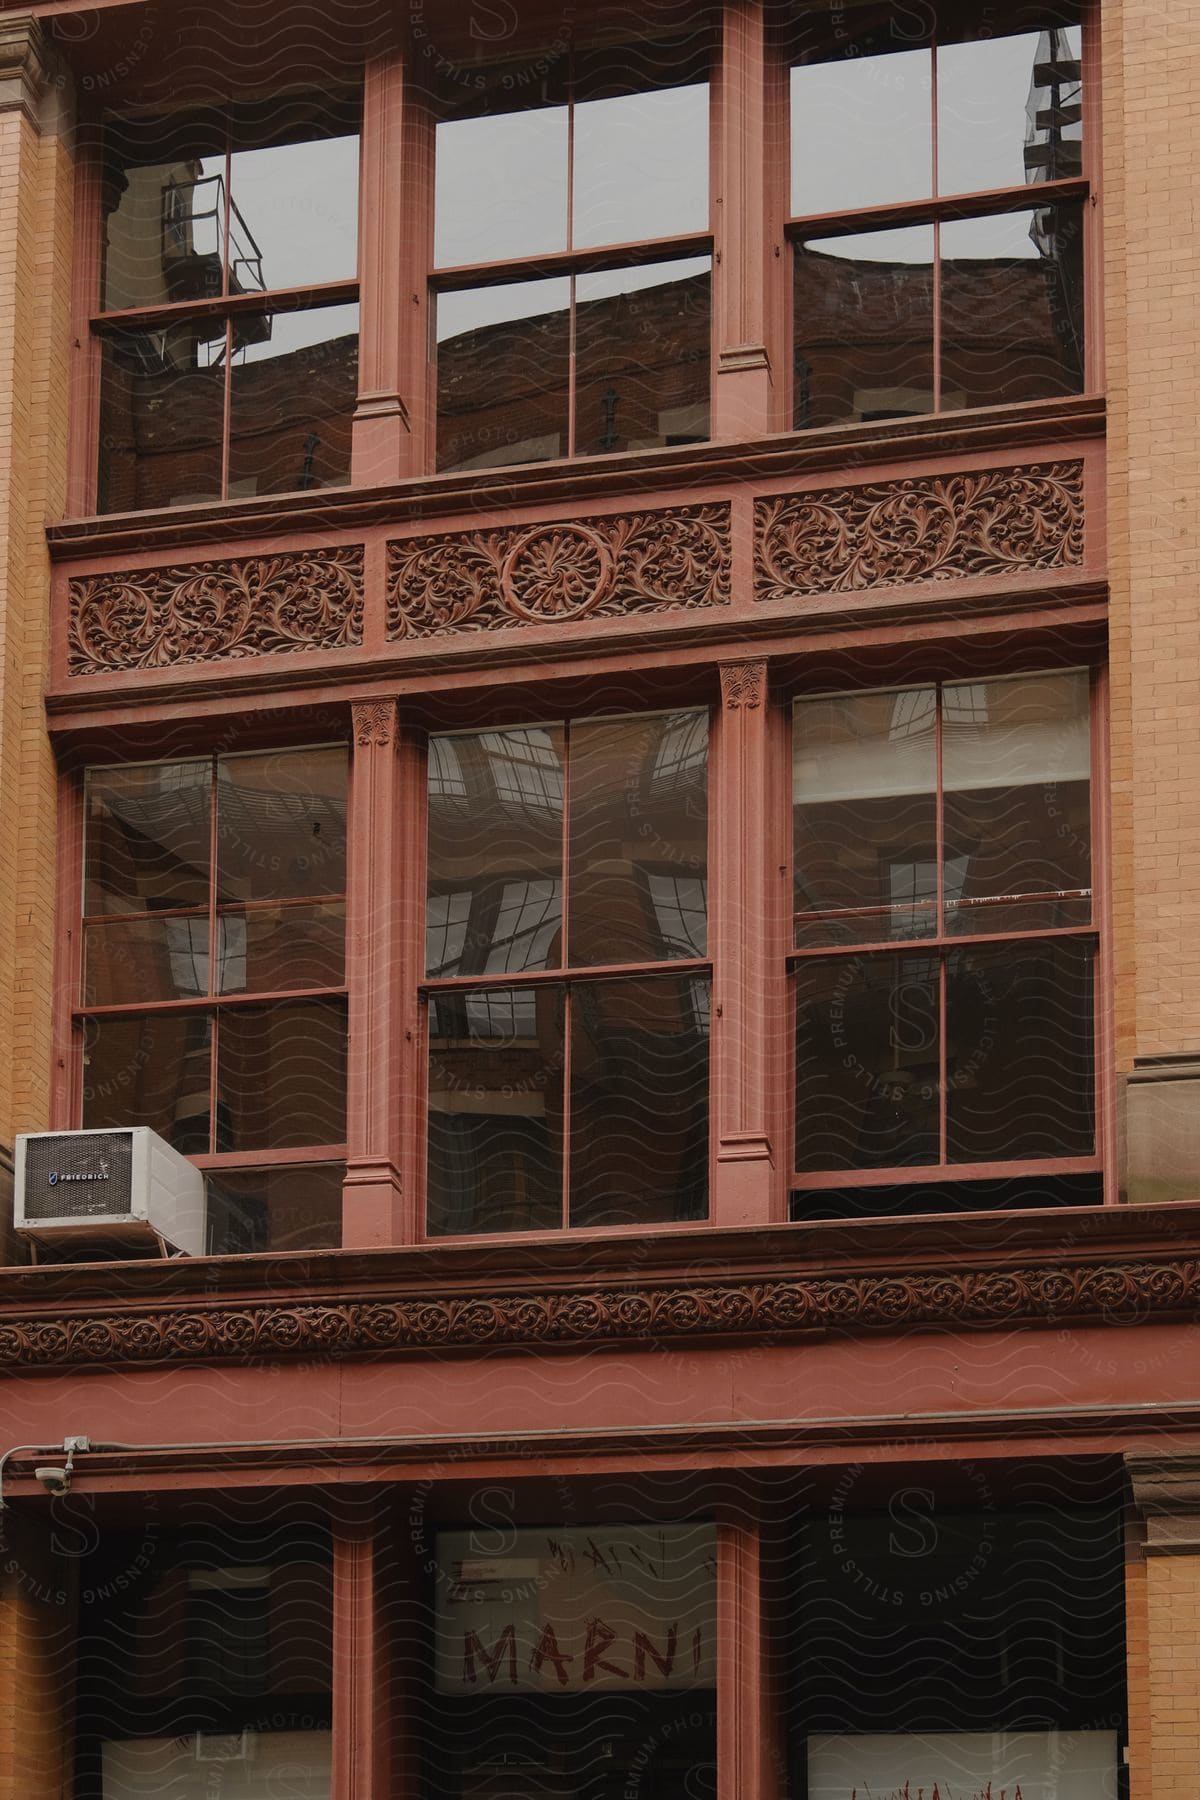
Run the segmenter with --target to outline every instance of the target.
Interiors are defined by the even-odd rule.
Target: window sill
[[[748,441],[718,442],[427,476],[382,487],[344,487],[69,520],[47,527],[48,546],[56,562],[159,548],[322,531],[347,532],[374,525],[429,520],[467,510],[475,516],[520,505],[626,497],[633,490],[646,499],[661,491],[863,469],[874,465],[1068,443],[1104,435],[1105,403],[1103,395],[1082,395],[1055,400],[781,434]]]

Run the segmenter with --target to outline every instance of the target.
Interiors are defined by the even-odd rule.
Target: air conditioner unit
[[[197,1254],[205,1253],[205,1196],[203,1174],[147,1126],[102,1130],[19,1134],[16,1138],[14,1228],[26,1238],[51,1244],[157,1244],[166,1252]]]

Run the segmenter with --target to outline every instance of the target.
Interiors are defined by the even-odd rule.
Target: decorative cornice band
[[[730,602],[730,507],[715,503],[584,519],[543,521],[508,528],[398,540],[388,545],[388,634],[391,639],[425,638],[536,625],[565,625],[588,618],[726,605]]]
[[[56,1313],[0,1318],[0,1368],[25,1369],[89,1365],[180,1363],[460,1350],[576,1348],[735,1338],[762,1339],[800,1333],[1008,1327],[1023,1323],[1123,1326],[1189,1316],[1200,1309],[1200,1258],[899,1274],[836,1275],[680,1284],[631,1284],[542,1293],[528,1291],[365,1298],[189,1305],[154,1312],[118,1306],[79,1315]]]
[[[75,676],[307,651],[346,648],[361,644],[364,600],[364,550],[358,545],[287,552],[232,561],[214,561],[71,579],[69,586],[69,673]]]
[[[808,491],[755,501],[756,600],[766,601],[965,578],[996,577],[1081,566],[1084,557],[1083,462],[1072,461],[968,473],[911,477],[892,482]]]

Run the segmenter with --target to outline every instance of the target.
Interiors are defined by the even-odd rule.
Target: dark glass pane
[[[209,899],[211,762],[199,761],[151,764],[88,771],[85,788],[85,912],[92,915],[206,906]]]
[[[706,1217],[708,1206],[709,1045],[710,984],[706,978],[654,977],[641,980],[578,983],[572,990],[571,1067],[570,1224],[577,1227],[639,1225]]]
[[[303,1163],[288,1167],[271,1166],[244,1170],[221,1170],[210,1173],[206,1180],[208,1247],[210,1254],[228,1254],[270,1250],[318,1249],[340,1247],[342,1187],[346,1165],[339,1163]]]
[[[357,233],[359,141],[352,111],[324,97],[282,96],[237,111],[233,117],[230,175],[230,291],[235,293],[311,285],[355,278],[357,270]]]
[[[218,924],[219,993],[266,992],[341,986],[345,978],[346,912],[344,902],[318,905],[296,904],[221,911]]]
[[[571,966],[630,963],[705,956],[706,948],[708,718],[703,711],[588,721],[571,727],[570,738],[568,953]]]
[[[642,240],[708,230],[709,219],[708,84],[695,84],[633,93],[619,93],[580,102],[575,106],[572,241],[575,248]]]
[[[1094,1152],[1093,950],[1089,944],[1068,940],[985,946],[952,952],[947,961],[946,1019],[948,1159],[953,1162],[979,1162],[1019,1158],[1086,1156]]]
[[[437,301],[438,369],[437,467],[446,470],[548,460],[567,455],[570,333],[570,281],[556,278],[441,294]]]
[[[86,1021],[84,1029],[85,1044],[82,1127],[93,1128],[146,1125],[152,1128],[183,1154],[202,1154],[208,1152],[211,1079],[209,1018],[202,1013],[149,1015]]]
[[[562,1222],[563,1044],[563,994],[557,986],[436,994],[429,1006],[428,1183],[428,1230],[430,1234],[558,1229]]]
[[[429,745],[426,949],[426,973],[442,976],[502,972],[551,967],[560,962],[564,733],[560,726],[505,729],[466,736],[436,736]]]
[[[939,975],[936,955],[880,954],[806,962],[796,972],[796,1169],[806,1171],[929,1165],[939,1162]]]
[[[1016,403],[1083,391],[1084,374],[1083,205],[1063,204],[990,217],[946,221],[941,227],[942,357],[942,408]]]
[[[566,106],[529,106],[530,88],[524,91],[524,110],[507,110],[522,101],[502,88],[489,94],[487,104],[493,108],[486,116],[458,117],[438,123],[436,134],[435,230],[435,267],[445,267],[526,257],[567,248],[568,114]]]
[[[937,877],[936,808],[936,689],[928,688],[822,697],[796,702],[793,715],[794,939],[796,945],[866,942],[936,934]]]
[[[100,445],[97,504],[99,513],[138,510],[210,500],[221,497],[225,383],[226,326],[223,320],[214,317],[188,322],[173,322],[155,330],[121,331],[101,339]]]
[[[217,115],[180,115],[174,119],[113,121],[106,132],[102,305],[105,310],[149,307],[221,294],[225,205],[225,121]]]
[[[229,493],[233,496],[338,487],[350,482],[351,425],[357,401],[358,311],[356,304],[284,312],[240,314],[232,318],[233,362],[231,367]]]
[[[218,1016],[218,1113],[216,1149],[223,1151],[264,1150],[344,1141],[345,1135],[346,1081],[346,1016],[343,1002],[305,1001],[226,1009]]]
[[[958,933],[998,933],[1089,923],[1091,899],[1062,897],[1090,887],[1089,681],[1086,671],[1069,671],[979,683],[947,685],[943,691],[943,763],[946,929]]]
[[[347,751],[339,745],[321,748],[263,752],[222,758],[218,764],[217,793],[218,897],[224,900],[258,900],[344,894],[346,883],[346,813]]]
[[[858,1185],[837,1189],[826,1188],[792,1191],[788,1216],[793,1222],[928,1215],[968,1212],[1039,1210],[1077,1206],[1095,1206],[1103,1204],[1103,1176],[1099,1174],[1056,1175],[1048,1171],[1043,1174],[955,1181],[915,1181],[896,1186]]]
[[[100,1006],[201,997],[208,993],[209,917],[208,912],[157,919],[136,919],[85,925],[83,1004]]]
[[[933,405],[933,227],[916,226],[797,244],[795,260],[795,371],[794,428],[798,430],[857,421],[883,420],[929,413]]]
[[[938,187],[941,194],[966,193],[1005,187],[1022,187],[1032,181],[1077,178],[1082,172],[1081,32],[1076,28],[1036,30],[945,45],[938,48]]]
[[[709,436],[709,387],[711,320],[711,263],[706,257],[578,276],[576,287],[576,453],[586,455],[703,441]]]
[[[836,46],[820,46],[820,53],[834,60],[811,61],[792,68],[791,76],[791,213],[798,217],[853,210],[926,197],[932,193],[932,56],[927,48],[903,48],[917,17],[911,11],[871,34],[848,25],[845,9],[825,14],[841,22]]]

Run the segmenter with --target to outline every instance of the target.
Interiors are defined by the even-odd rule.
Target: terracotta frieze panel
[[[388,621],[392,639],[410,639],[542,624],[567,624],[587,618],[725,605],[730,601],[730,513],[727,504],[711,504],[574,521],[559,521],[393,541],[389,546]]]
[[[993,577],[1074,567],[1083,562],[1083,464],[1073,461],[970,473],[915,477],[892,482],[822,490],[759,499],[755,504],[756,599],[766,601],[969,577]]]
[[[364,597],[364,553],[361,546],[344,546],[73,578],[69,588],[69,674],[76,676],[307,651],[340,649],[361,644]]]
[[[768,1337],[796,1332],[1005,1327],[1024,1322],[1130,1325],[1195,1314],[1200,1305],[1200,1259],[1166,1259],[901,1274],[802,1276],[751,1281],[721,1280],[681,1285],[630,1284],[619,1288],[405,1296],[186,1306],[158,1311],[113,1307],[84,1314],[0,1318],[0,1368],[227,1360],[247,1358],[473,1350],[503,1346],[530,1349]]]

